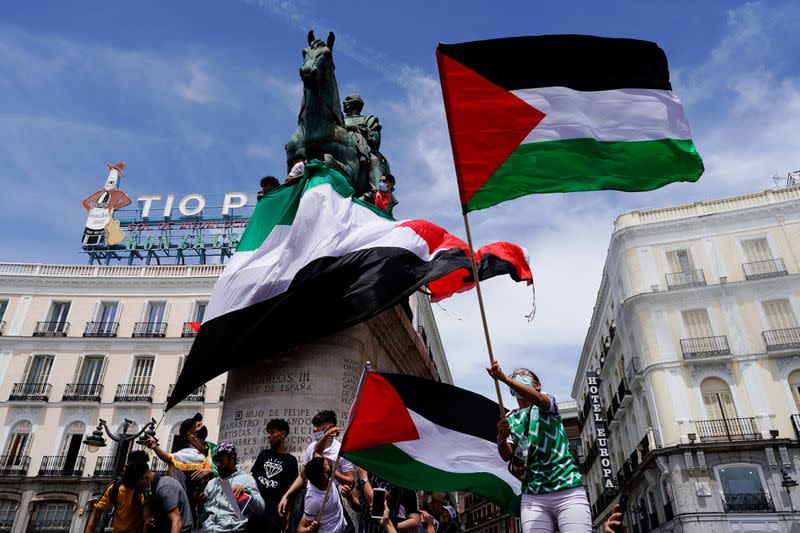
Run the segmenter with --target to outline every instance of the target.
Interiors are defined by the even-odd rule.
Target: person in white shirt
[[[317,454],[312,460],[305,465],[304,470],[309,481],[304,503],[305,503],[303,516],[297,529],[297,533],[341,533],[347,526],[341,501],[335,487],[331,487],[333,466],[331,461]]]
[[[329,410],[323,410],[316,414],[312,420],[314,430],[313,439],[304,453],[303,458],[303,464],[309,463],[313,458],[315,450],[319,450],[319,455],[323,456],[334,464],[339,454],[341,443],[334,438],[340,432],[336,425],[336,414]],[[345,459],[339,459],[338,466],[333,474],[335,483],[346,485],[353,485],[355,481],[355,466],[349,461]],[[305,468],[301,467],[300,472],[298,476],[281,499],[278,506],[278,512],[283,517],[287,511],[289,498],[299,490],[306,482]]]

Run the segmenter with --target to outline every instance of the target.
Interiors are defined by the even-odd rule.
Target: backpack
[[[121,480],[118,479],[113,481],[104,489],[102,494],[105,494],[110,488],[109,497],[109,504],[103,512],[94,533],[103,533],[112,523],[114,513]]]

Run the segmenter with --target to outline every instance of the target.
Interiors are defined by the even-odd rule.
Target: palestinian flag
[[[349,418],[341,449],[342,456],[393,484],[407,489],[431,491],[466,491],[484,496],[510,514],[519,515],[521,482],[508,472],[507,463],[500,458],[497,448],[498,405],[485,397],[451,385],[402,374],[367,372],[364,377]]]
[[[306,164],[304,177],[294,184],[277,188],[259,201],[234,255],[213,288],[204,319],[167,406],[168,410],[205,382],[245,362],[264,358],[360,323],[402,302],[412,293],[427,284],[432,299],[440,299],[473,286],[467,244],[434,224],[421,220],[397,221],[372,205],[353,198],[353,190],[344,176],[319,162]],[[532,277],[525,250],[510,243],[492,243],[476,254],[481,280],[502,274],[532,284]]]
[[[675,181],[697,181],[705,168],[693,142],[682,104],[672,92],[666,55],[655,43],[631,39],[618,39],[579,35],[552,35],[498,39],[437,46],[437,59],[462,205],[465,213],[528,194],[600,190],[642,191],[655,189]]]

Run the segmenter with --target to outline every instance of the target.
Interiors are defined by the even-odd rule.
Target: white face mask
[[[325,432],[323,431],[317,431],[313,433],[313,440],[315,441],[319,441],[323,436]]]

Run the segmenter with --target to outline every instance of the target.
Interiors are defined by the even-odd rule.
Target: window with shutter
[[[70,302],[53,302],[46,328],[47,332],[54,333],[59,333],[65,331],[65,328],[70,307]]]
[[[689,338],[713,337],[713,332],[706,309],[682,310],[682,316]]]
[[[797,327],[797,322],[790,303],[788,299],[783,299],[779,300],[775,300],[762,302],[762,307],[766,316],[770,330],[776,330],[793,328]]]
[[[19,421],[13,428],[11,432],[5,449],[6,461],[9,466],[17,466],[21,465],[28,449],[29,445],[32,428],[31,422],[26,421]]]
[[[207,306],[207,302],[198,302],[196,305],[195,312],[193,317],[193,321],[202,323]]]
[[[8,305],[8,301],[6,300],[0,300],[0,320],[1,322],[4,318]]]
[[[91,388],[101,383],[102,371],[104,366],[105,358],[102,356],[89,356],[84,358],[78,382]],[[87,393],[94,393],[93,391]]]
[[[701,385],[701,391],[708,419],[728,419],[737,418],[737,414],[730,390],[727,384],[721,378],[706,378]]]
[[[133,393],[138,394],[144,394],[147,387],[146,386],[150,384],[154,362],[154,357],[138,357],[135,362],[131,381]]]
[[[39,384],[44,384],[48,382],[49,376],[53,361],[53,356],[45,355],[37,355],[32,358],[25,380],[26,383]]]
[[[689,272],[694,269],[688,249],[681,249],[679,250],[674,250],[667,253],[667,257],[669,266],[671,272]]]
[[[742,246],[745,253],[747,263],[748,262],[755,262],[769,260],[773,258],[766,238],[761,238],[749,239],[741,241]]]

